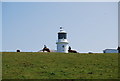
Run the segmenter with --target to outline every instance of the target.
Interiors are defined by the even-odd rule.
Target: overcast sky
[[[3,28],[2,29],[2,50],[5,51],[16,51],[16,49],[19,49],[23,51],[38,51],[42,49],[44,44],[45,45],[51,49],[56,49],[57,32],[59,31],[59,26],[63,26],[64,30],[68,33],[68,37],[69,45],[73,48],[71,49],[75,49],[80,52],[90,52],[88,51],[97,52],[103,52],[101,51],[107,48],[117,48],[118,44],[118,9],[117,2],[30,2],[4,2],[2,5],[2,12],[3,16],[2,21]]]

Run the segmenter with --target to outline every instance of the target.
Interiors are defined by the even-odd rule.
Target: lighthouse
[[[68,47],[67,34],[63,29],[64,28],[60,27],[60,31],[58,33],[58,41],[56,42],[57,46],[57,52],[68,53]]]

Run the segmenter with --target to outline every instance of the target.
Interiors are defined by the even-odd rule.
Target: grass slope
[[[62,53],[48,53],[30,52],[19,52],[21,53],[13,52],[3,52],[2,55],[2,78],[5,79],[117,79],[118,75],[118,54],[78,54],[66,53],[68,54]]]

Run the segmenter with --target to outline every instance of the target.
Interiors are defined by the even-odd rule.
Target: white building
[[[58,33],[58,41],[56,42],[57,46],[57,52],[69,53],[68,52],[68,47],[67,34],[62,28],[63,27],[60,27],[60,31]]]
[[[107,49],[103,50],[103,53],[118,53],[118,50],[116,49]]]

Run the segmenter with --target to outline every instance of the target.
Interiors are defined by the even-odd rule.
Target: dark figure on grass
[[[118,53],[120,53],[120,47],[118,45],[117,51],[118,49]]]
[[[16,50],[16,52],[20,52],[20,50]]]
[[[71,53],[77,53],[77,51],[75,50],[71,50],[71,47],[69,45],[68,52]]]
[[[45,44],[44,47],[42,50],[43,52],[48,51],[46,52],[50,52],[49,48],[45,47],[47,46]]]

